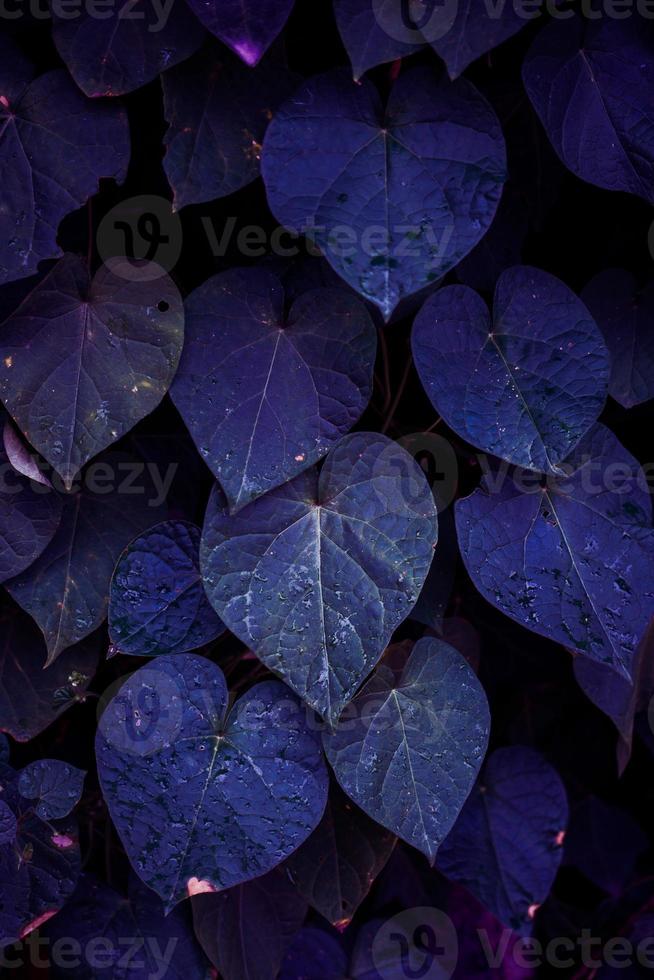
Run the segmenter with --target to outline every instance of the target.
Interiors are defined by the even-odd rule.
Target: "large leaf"
[[[465,885],[503,923],[520,934],[530,934],[535,906],[540,905],[548,895],[562,857],[562,844],[568,820],[568,808],[565,789],[556,771],[534,750],[519,746],[496,750],[489,758],[479,781],[466,803],[453,829],[437,854],[437,867],[447,876]]]
[[[576,16],[572,19],[555,19],[536,38],[523,65],[523,79],[528,94],[559,157],[570,170],[584,180],[606,189],[631,192],[654,204],[654,58],[645,26],[637,16],[628,20],[605,17],[588,19]]]
[[[476,245],[490,225],[500,198],[506,165],[504,142],[496,114],[468,81],[449,82],[428,68],[417,68],[402,74],[394,85],[385,109],[371,82],[354,83],[344,69],[318,76],[304,83],[291,100],[281,106],[266,133],[261,167],[270,206],[277,219],[289,228],[304,233],[318,245],[337,273],[381,310],[387,321],[400,300],[437,281]]]
[[[179,653],[198,648],[216,637],[224,628],[208,601],[201,579],[199,565],[200,529],[196,526],[184,521],[168,521],[151,527],[129,544],[119,559],[111,581],[109,604],[109,635],[117,652],[139,656],[150,656],[167,653]]]
[[[187,909],[176,909],[166,916],[160,899],[135,878],[130,878],[128,896],[124,897],[100,881],[83,874],[75,891],[63,909],[40,933],[47,938],[51,950],[66,948],[71,941],[80,945],[80,956],[70,958],[52,955],[51,976],[56,980],[128,980],[202,980],[207,976],[207,964],[194,936]]]
[[[288,946],[302,925],[307,911],[307,903],[297,892],[282,869],[275,869],[266,875],[236,886],[218,894],[200,894],[192,899],[194,928],[197,938],[206,954],[225,980],[275,980]]]
[[[12,597],[38,622],[46,640],[49,665],[64,650],[93,632],[106,617],[111,576],[120,553],[131,539],[161,518],[161,509],[148,482],[132,483],[123,493],[124,477],[140,465],[115,454],[103,457],[103,481],[100,491],[95,484],[87,484],[65,499],[61,522],[51,543],[27,571],[6,583]]]
[[[437,535],[437,516],[431,491],[421,469],[405,451],[383,436],[364,433],[343,437],[328,456],[319,475],[311,469],[231,516],[222,492],[215,487],[206,515],[201,546],[201,565],[209,598],[228,628],[248,644],[269,668],[279,674],[302,698],[332,723],[379,659],[394,630],[410,612],[429,570]]]
[[[488,600],[517,622],[619,672],[629,679],[637,645],[654,611],[654,572],[650,498],[639,465],[605,427],[596,424],[564,464],[569,475],[539,483],[523,472],[488,471],[481,488],[456,505],[456,524],[462,556],[475,585]]]
[[[0,494],[0,583],[18,574],[29,567],[51,541],[61,518],[62,506],[60,497],[54,492],[11,470],[10,462],[4,450],[0,446],[0,468],[2,475],[2,490]]]
[[[348,974],[348,965],[347,956],[337,937],[319,928],[309,926],[304,928],[297,934],[286,955],[277,980],[344,980]]]
[[[222,671],[208,660],[188,654],[159,657],[130,677],[102,714],[95,743],[102,792],[132,864],[142,880],[162,897],[168,910],[189,894],[228,888],[270,871],[300,844],[317,825],[325,808],[328,779],[317,734],[306,727],[303,710],[296,698],[278,681],[256,684],[228,711],[228,692]]]
[[[375,328],[363,304],[344,290],[318,289],[302,294],[285,316],[283,289],[277,277],[263,270],[243,269],[218,274],[193,292],[185,304],[187,320],[185,348],[171,394],[202,455],[222,485],[231,508],[236,509],[298,475],[323,457],[335,441],[352,427],[366,407],[371,394],[376,345]]]
[[[266,61],[253,72],[225,50],[213,44],[193,58],[162,75],[164,114],[170,126],[165,136],[166,152],[164,167],[174,194],[175,209],[227,196],[259,177],[261,145],[269,121],[278,105],[291,94],[297,80],[282,66]]]
[[[85,692],[94,676],[100,656],[100,644],[97,637],[91,637],[66,651],[52,664],[44,669],[47,651],[43,638],[37,626],[24,612],[5,599],[0,610],[0,674],[2,678],[0,689],[0,730],[8,733],[18,741],[23,742],[32,739],[51,724],[63,712],[73,704],[84,699]]]
[[[286,862],[287,869],[300,894],[325,918],[340,930],[348,925],[390,856],[396,841],[395,835],[374,822],[345,796],[337,786],[333,785],[322,821],[310,837]]]
[[[134,281],[128,262],[103,266],[91,281],[85,261],[69,253],[55,266],[3,325],[0,342],[0,397],[29,441],[60,475],[69,489],[77,472],[87,461],[121,437],[160,402],[175,374],[183,343],[183,304],[173,280],[163,274],[150,281]]]
[[[205,33],[183,0],[173,0],[165,4],[145,3],[135,10],[130,0],[120,0],[103,9],[103,15],[99,18],[94,7],[81,6],[73,17],[57,3],[53,4],[53,41],[77,84],[87,96],[115,96],[130,92],[150,82],[166,69],[189,57],[201,44]]]
[[[188,0],[190,7],[206,28],[227,45],[250,67],[256,65],[267,49],[283,28],[293,6],[293,0]]]
[[[474,445],[515,464],[543,472],[554,472],[600,415],[608,391],[609,359],[602,335],[583,303],[558,279],[538,269],[520,266],[505,271],[497,281],[492,320],[484,301],[468,286],[449,286],[437,291],[424,305],[415,320],[412,337],[413,354],[420,378],[433,404],[449,426]]]
[[[469,64],[519,31],[537,12],[530,9],[527,17],[518,3],[479,3],[475,0],[432,0],[404,3],[381,0],[334,0],[335,13],[340,33],[352,63],[355,80],[371,67],[411,54],[428,43],[445,62],[451,79],[458,77]]]
[[[117,106],[89,103],[64,71],[51,71],[31,82],[32,71],[14,50],[5,33],[0,43],[0,168],[0,283],[28,276],[35,272],[40,261],[61,254],[56,240],[57,228],[64,216],[81,206],[97,191],[100,177],[112,177],[121,182],[125,177],[129,155],[129,137],[126,114]]]
[[[394,672],[383,663],[362,689],[334,732],[323,733],[324,750],[342,788],[368,815],[423,852],[431,862],[454,823],[478,773],[486,748],[490,723],[488,705],[482,687],[466,661],[449,645],[432,637],[419,640],[401,672]]]
[[[639,290],[635,277],[627,270],[609,269],[595,276],[583,290],[582,297],[603,333],[611,356],[611,371],[609,389],[610,395],[626,408],[630,408],[654,397],[654,332],[651,327],[654,317],[654,282],[650,282]]]

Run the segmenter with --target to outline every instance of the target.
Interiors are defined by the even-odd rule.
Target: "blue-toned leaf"
[[[626,270],[609,269],[594,277],[583,290],[582,298],[602,331],[611,356],[611,369],[609,392],[613,398],[626,408],[630,408],[654,397],[654,331],[652,325],[654,318],[654,281],[639,289],[634,276]]]
[[[63,909],[40,933],[47,938],[50,950],[66,948],[65,943],[78,942],[81,955],[69,958],[52,955],[51,976],[57,980],[179,980],[208,980],[208,966],[195,939],[188,910],[184,908],[174,910],[167,915],[159,898],[136,879],[130,879],[128,898],[121,895],[105,884],[88,875],[83,875],[74,893]]]
[[[283,28],[292,9],[294,0],[188,0],[190,7],[206,28],[230,48],[250,67],[255,66]]]
[[[183,0],[173,0],[165,4],[145,3],[135,10],[130,0],[121,0],[104,8],[100,19],[94,7],[81,6],[73,17],[59,5],[52,4],[53,39],[59,53],[77,84],[87,96],[117,96],[137,89],[156,78],[159,73],[189,57],[201,44],[206,34]]]
[[[606,803],[597,797],[591,796],[586,799],[572,812],[569,831],[566,835],[563,864],[575,866],[591,881],[616,898],[620,896],[634,870],[637,858],[648,849],[648,838],[639,825],[628,812]]]
[[[201,579],[199,567],[200,528],[185,521],[168,521],[151,527],[128,545],[118,561],[111,583],[109,602],[109,634],[117,652],[139,656],[179,653],[198,648],[218,636],[224,628],[208,601]]]
[[[11,472],[11,465],[5,452],[0,446],[0,468],[2,472],[2,491],[0,495],[0,582],[19,574],[29,567],[51,541],[61,519],[62,507],[61,499],[56,493],[41,486],[17,472]]]
[[[148,281],[141,280],[130,263],[118,261],[102,267],[91,281],[85,260],[69,253],[58,263],[2,326],[0,345],[0,397],[27,439],[56,470],[69,490],[78,471],[90,459],[121,437],[159,404],[175,374],[183,343],[183,304],[173,280],[163,273]]]
[[[80,856],[76,821],[69,818],[52,822],[43,820],[34,812],[32,802],[22,798],[18,788],[19,777],[7,768],[3,770],[0,790],[0,802],[12,811],[17,821],[17,833],[14,839],[0,845],[0,948],[28,935],[28,934],[58,912],[74,889],[80,872]]]
[[[479,771],[487,745],[490,721],[487,701],[481,685],[465,660],[448,644],[433,638],[423,638],[416,644],[401,673],[382,664],[359,693],[333,733],[325,732],[322,737],[326,755],[344,792],[369,816],[424,853],[430,861],[453,825]]]
[[[469,287],[456,285],[438,290],[423,306],[414,323],[412,345],[417,371],[434,407],[457,433],[479,448],[521,466],[543,472],[557,472],[559,466],[598,419],[608,392],[609,356],[601,333],[582,302],[559,280],[545,272],[520,265],[502,273],[496,287],[492,320],[484,301]]]
[[[202,572],[210,601],[229,629],[247,643],[268,667],[280,675],[309,704],[332,723],[379,659],[394,630],[407,617],[425,580],[437,538],[437,516],[432,494],[422,471],[408,453],[382,435],[359,433],[341,439],[327,457],[320,474],[311,469],[231,516],[220,488],[215,488],[207,510],[200,552]]]
[[[410,614],[411,619],[437,631],[442,630],[444,616],[451,597],[458,558],[458,547],[454,520],[453,509],[449,507],[445,510],[439,512],[439,537],[432,564],[423,587],[416,603]]]
[[[472,0],[429,0],[425,2],[403,3],[384,0],[334,0],[334,8],[339,29],[353,67],[355,80],[371,67],[406,56],[429,44],[445,62],[451,79],[458,77],[469,64],[519,31],[539,11],[530,8],[526,16],[520,4],[479,4]]]
[[[18,433],[12,421],[7,416],[2,432],[2,441],[4,452],[13,469],[29,479],[46,487],[52,487],[52,483],[44,473],[42,468],[45,464],[40,460]]]
[[[261,168],[271,208],[276,218],[289,228],[305,234],[318,245],[338,275],[381,310],[387,321],[401,300],[439,279],[478,243],[492,222],[505,178],[505,148],[500,126],[492,109],[468,81],[449,82],[429,68],[417,68],[402,74],[394,85],[385,110],[377,91],[367,79],[356,85],[343,69],[309,79],[278,111],[266,132]]]
[[[249,977],[258,980],[275,980],[289,944],[304,922],[308,906],[306,901],[298,894],[283,869],[274,869],[270,873],[217,894],[200,894],[192,899],[194,930],[203,950],[225,980],[242,980]]]
[[[166,149],[164,168],[173,191],[175,209],[227,196],[259,177],[261,145],[267,125],[278,105],[292,93],[298,80],[281,65],[266,61],[253,72],[218,45],[212,45],[193,58],[162,75],[165,116],[169,124],[165,139]]]
[[[35,272],[40,261],[61,254],[56,238],[58,224],[69,213],[80,207],[97,191],[100,177],[111,177],[121,182],[125,177],[129,155],[129,137],[126,113],[117,106],[89,103],[64,71],[49,72],[30,82],[33,73],[16,52],[5,33],[0,44],[0,166],[3,176],[0,186],[0,283],[29,276]]]
[[[316,911],[340,930],[348,925],[388,860],[396,842],[395,835],[374,822],[345,796],[337,786],[333,785],[322,821],[310,837],[286,862],[286,867],[298,891]]]
[[[530,99],[554,148],[564,164],[580,178],[605,189],[630,192],[654,204],[654,58],[645,27],[639,17],[617,20],[611,17],[587,18],[577,17],[554,20],[536,38],[523,65],[523,80]]]
[[[48,759],[31,762],[20,771],[18,779],[18,789],[21,796],[32,803],[36,813],[44,821],[67,817],[78,802],[82,794],[85,772],[67,763],[56,760]]]
[[[519,623],[613,669],[629,679],[637,645],[654,611],[654,578],[650,499],[639,465],[604,426],[596,425],[564,464],[571,475],[548,479],[545,484],[523,472],[487,471],[482,487],[456,505],[456,522],[461,553],[472,580],[485,598]]]
[[[102,792],[133,867],[145,883],[161,896],[168,910],[189,894],[228,888],[270,871],[302,843],[322,818],[327,796],[328,780],[317,734],[307,728],[303,709],[292,693],[277,681],[257,683],[228,710],[228,692],[222,671],[207,659],[187,654],[160,657],[130,676],[102,715],[95,743]]]
[[[309,926],[304,928],[297,934],[286,955],[277,980],[344,980],[348,973],[348,958],[337,937],[319,928]]]
[[[64,650],[90,634],[102,623],[107,614],[110,581],[118,557],[128,542],[147,527],[158,522],[163,513],[154,487],[141,474],[143,465],[116,453],[104,456],[96,471],[97,485],[92,478],[65,499],[60,525],[50,544],[28,570],[7,583],[6,587],[12,596],[37,622],[46,640],[49,665]],[[129,490],[121,491],[129,479]]]
[[[96,671],[100,655],[100,644],[97,636],[91,637],[66,651],[45,670],[47,649],[40,631],[31,618],[6,599],[0,608],[0,673],[2,680],[0,687],[0,730],[7,732],[19,742],[29,741],[48,727],[60,714],[77,701],[83,701],[85,693]]]
[[[236,509],[288,481],[322,458],[340,436],[349,430],[365,409],[371,394],[376,345],[375,328],[363,304],[343,290],[316,289],[299,296],[285,317],[283,289],[278,279],[270,273],[250,268],[218,274],[193,292],[185,303],[187,338],[179,370],[170,393],[202,455],[222,485],[231,508]]]
[[[17,820],[14,812],[5,801],[0,800],[0,846],[14,841],[17,833]]]
[[[565,789],[556,771],[534,750],[519,746],[496,750],[489,758],[478,782],[465,805],[452,831],[438,852],[437,867],[447,876],[465,885],[501,921],[519,934],[531,933],[532,906],[540,905],[548,895],[561,861],[563,836],[567,827],[568,809]]]

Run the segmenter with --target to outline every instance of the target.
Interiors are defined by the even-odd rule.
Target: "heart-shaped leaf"
[[[58,225],[65,216],[83,205],[96,192],[100,177],[114,177],[118,182],[124,179],[129,158],[129,134],[125,111],[114,105],[89,103],[64,71],[49,72],[32,81],[32,70],[16,52],[5,33],[0,44],[0,164],[4,175],[0,189],[0,284],[35,273],[40,260],[61,255],[56,239]]]
[[[611,356],[610,395],[625,408],[630,408],[654,397],[654,332],[651,327],[654,317],[654,282],[650,282],[642,289],[638,288],[635,277],[629,271],[618,269],[609,269],[594,277],[583,290],[582,298],[602,331]]]
[[[397,625],[409,614],[429,570],[437,535],[437,515],[431,491],[423,473],[409,454],[382,435],[359,433],[342,438],[329,454],[319,475],[311,469],[231,516],[220,488],[215,488],[207,510],[201,546],[201,566],[209,599],[229,629],[246,642],[269,668],[279,674],[309,704],[332,723],[377,662]]]
[[[482,774],[449,835],[437,854],[437,867],[447,876],[463,884],[503,923],[521,935],[531,934],[534,906],[540,905],[548,895],[562,858],[562,844],[568,821],[568,807],[565,789],[556,771],[534,750],[520,746],[497,749],[489,758]]]
[[[326,919],[340,930],[348,926],[354,915],[388,860],[396,842],[395,835],[374,822],[334,785],[331,790],[323,819],[311,836],[287,861],[285,865],[299,893]]]
[[[0,467],[2,474],[2,489],[0,493],[0,583],[22,572],[44,551],[52,538],[61,520],[62,506],[60,497],[54,492],[13,471],[5,451],[0,446]]]
[[[64,650],[90,634],[102,623],[107,613],[109,586],[116,561],[126,544],[140,532],[158,521],[162,515],[153,486],[143,478],[143,465],[117,454],[109,454],[91,470],[84,486],[65,500],[60,524],[51,543],[27,571],[8,582],[6,587],[12,596],[38,623],[46,640],[49,665]]]
[[[266,875],[236,886],[218,894],[200,894],[192,899],[194,931],[205,953],[225,980],[239,980],[250,977],[259,980],[276,980],[286,950],[303,923],[307,912],[307,903],[298,893],[282,869],[275,869]]]
[[[85,693],[95,674],[100,656],[100,645],[97,636],[91,637],[61,654],[55,663],[44,669],[47,651],[41,632],[31,618],[6,598],[0,608],[0,674],[2,678],[0,689],[0,730],[7,732],[19,742],[29,741],[49,726],[60,714],[77,701],[83,701]]]
[[[69,490],[77,471],[90,459],[117,440],[159,404],[175,374],[183,343],[183,304],[173,281],[163,273],[150,281],[134,280],[133,268],[126,260],[102,267],[91,282],[85,261],[74,255],[66,255],[3,325],[0,343],[0,397],[28,440],[58,472]]]
[[[414,358],[420,377],[433,405],[450,427],[474,445],[515,464],[542,472],[554,472],[596,421],[603,407],[608,389],[609,357],[602,335],[583,303],[558,279],[538,269],[520,266],[505,271],[497,281],[492,321],[484,300],[466,286],[449,286],[437,291],[423,306],[414,323],[412,342]]]
[[[227,196],[259,177],[261,145],[269,121],[278,105],[292,93],[298,80],[282,66],[266,61],[254,73],[218,45],[212,45],[193,58],[162,75],[165,117],[170,125],[165,137],[166,151],[164,167],[173,192],[175,209]]]
[[[171,395],[204,459],[218,479],[233,510],[293,478],[323,457],[336,440],[352,427],[366,407],[371,394],[376,345],[375,328],[363,304],[344,290],[324,289],[309,291],[297,299],[285,317],[283,288],[276,276],[262,270],[244,269],[218,274],[193,292],[186,302],[186,344]]]
[[[208,601],[201,579],[199,567],[200,528],[184,521],[168,521],[151,527],[129,544],[118,561],[111,583],[109,602],[109,635],[117,652],[139,656],[179,653],[198,648],[218,636],[224,628]]]
[[[482,487],[456,505],[456,523],[461,552],[469,574],[482,595],[517,622],[596,661],[607,664],[629,680],[636,647],[654,611],[654,571],[651,558],[654,543],[649,492],[638,462],[621,446],[609,430],[598,424],[589,432],[565,463],[566,475],[543,482],[523,472],[487,471]]]
[[[85,772],[65,762],[50,759],[31,762],[19,772],[18,791],[25,800],[29,800],[40,818],[46,821],[68,816],[79,801],[82,794]]]
[[[205,32],[182,0],[159,4],[145,3],[135,10],[131,0],[121,0],[106,7],[100,19],[94,7],[80,6],[75,17],[56,3],[52,8],[53,23],[52,34],[57,49],[75,81],[87,96],[117,96],[137,89],[156,78],[161,72],[187,58],[201,45]]]
[[[303,232],[318,245],[337,273],[362,295],[379,307],[387,321],[400,300],[435,282],[476,245],[490,225],[499,201],[506,171],[505,148],[500,126],[492,109],[468,81],[451,82],[425,67],[403,73],[394,85],[385,110],[376,90],[368,80],[356,85],[343,69],[309,79],[279,110],[267,130],[261,166],[270,206],[278,221],[297,232]]]
[[[294,0],[188,0],[190,7],[204,26],[229,47],[250,67],[255,66],[282,29],[291,11]]]
[[[523,64],[523,80],[529,97],[557,154],[570,170],[585,181],[607,189],[633,193],[654,204],[654,102],[651,94],[654,87],[654,58],[641,19],[587,18],[576,16],[572,19],[554,19],[536,38]]]
[[[188,654],[159,657],[130,677],[102,714],[95,743],[102,792],[132,864],[143,881],[161,896],[168,910],[189,894],[228,888],[269,871],[299,846],[321,819],[326,801],[328,779],[317,734],[307,728],[301,704],[281,683],[274,681],[255,685],[228,711],[228,692],[222,671],[208,660]]]
[[[457,78],[469,64],[516,33],[539,13],[529,8],[527,15],[519,3],[480,4],[473,0],[425,0],[421,2],[404,4],[385,0],[334,0],[334,9],[340,33],[351,61],[356,79],[369,69],[385,62],[404,57],[429,44],[445,62],[451,79]]]
[[[323,733],[323,746],[338,780],[347,795],[372,818],[423,852],[432,863],[438,848],[451,829],[473,785],[486,751],[490,721],[487,701],[481,685],[465,660],[449,645],[432,637],[417,642],[402,672],[396,674],[383,663],[353,701],[335,731]]]

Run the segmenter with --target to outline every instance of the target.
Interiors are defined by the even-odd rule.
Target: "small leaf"
[[[487,701],[481,685],[465,660],[450,646],[437,639],[423,638],[416,644],[400,676],[382,664],[360,692],[333,733],[323,733],[325,753],[342,788],[352,800],[372,818],[423,852],[432,863],[438,848],[451,829],[479,771],[487,745],[490,721]]]
[[[227,686],[221,669],[202,657],[184,654],[160,657],[130,676],[101,716],[95,749],[102,791],[131,863],[143,881],[160,895],[168,910],[189,894],[228,888],[268,872],[298,847],[319,822],[325,807],[328,780],[317,735],[306,727],[300,702],[278,681],[255,684],[229,711]]]
[[[231,516],[221,491],[215,487],[205,518],[200,556],[205,585],[210,601],[229,629],[242,639],[270,669],[279,674],[308,703],[333,723],[380,657],[394,630],[408,615],[425,580],[437,538],[437,516],[432,494],[422,471],[408,453],[382,435],[359,433],[341,438],[327,458],[319,475],[311,469]]]
[[[562,841],[567,827],[568,809],[565,789],[556,771],[534,750],[520,746],[497,749],[487,761],[479,781],[466,803],[452,831],[438,852],[436,866],[450,878],[465,885],[500,921],[521,935],[531,934],[533,909],[548,897],[562,857]]]
[[[171,395],[201,454],[221,484],[233,510],[290,480],[323,457],[337,439],[353,426],[370,400],[377,334],[365,307],[346,291],[330,289],[311,290],[297,299],[285,317],[283,288],[276,277],[262,270],[244,269],[218,274],[193,292],[185,302],[187,341]]]
[[[38,816],[45,821],[67,817],[79,801],[83,788],[83,784],[86,773],[67,763],[51,759],[31,762],[19,772],[18,789],[23,798],[31,801]]]

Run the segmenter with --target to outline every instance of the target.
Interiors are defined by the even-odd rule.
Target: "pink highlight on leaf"
[[[8,109],[9,107],[9,102],[6,96],[2,95],[1,97],[0,95],[0,102],[4,107]]]
[[[537,912],[540,907],[540,904],[532,904],[528,909],[527,913],[529,918],[533,920]]]
[[[190,877],[187,882],[187,890],[189,897],[200,894],[213,893],[218,891],[209,881],[200,879],[196,877]]]
[[[235,51],[249,67],[254,67],[257,63],[261,55],[259,51],[251,42],[245,41],[232,45]]]
[[[19,935],[19,939],[23,939],[33,931],[37,929],[56,914],[58,910],[53,910],[43,913],[23,928]]]
[[[74,840],[67,835],[61,834],[54,834],[51,839],[53,844],[58,847],[62,849],[66,849],[74,845]]]
[[[558,846],[562,846],[564,842],[566,834],[565,830],[560,830],[557,834],[555,838],[555,844]]]

